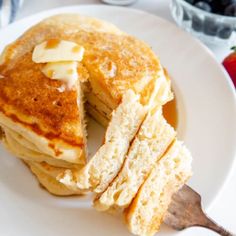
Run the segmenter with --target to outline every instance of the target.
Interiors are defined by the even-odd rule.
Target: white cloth
[[[0,0],[0,27],[3,27],[10,23],[14,21],[16,14],[20,6],[22,5],[23,1],[24,0]]]

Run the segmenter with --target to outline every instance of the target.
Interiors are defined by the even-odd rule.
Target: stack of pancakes
[[[57,195],[66,195],[83,194],[89,191],[97,193],[94,204],[98,210],[107,211],[114,209],[124,209],[130,231],[139,235],[151,235],[157,231],[171,200],[172,194],[180,188],[191,175],[191,157],[187,150],[176,138],[176,133],[163,117],[161,107],[173,98],[168,76],[150,47],[143,42],[123,32],[113,25],[97,19],[77,15],[65,14],[48,18],[30,29],[14,42],[6,47],[0,58],[0,123],[1,131],[0,136],[8,149],[27,164],[43,186],[50,192]],[[42,73],[43,63],[35,63],[32,59],[32,54],[36,46],[51,39],[62,40],[76,43],[84,48],[83,60],[77,66],[78,78],[72,89],[67,89],[63,81],[51,79]],[[93,157],[87,163],[85,110],[102,125],[107,127],[104,143]],[[146,203],[149,199],[148,193],[151,197],[151,203]]]

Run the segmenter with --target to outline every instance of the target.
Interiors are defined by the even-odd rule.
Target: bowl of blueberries
[[[177,24],[186,30],[196,36],[204,42],[208,44],[214,44],[218,45],[220,44],[227,45],[231,46],[236,44],[236,0],[172,0],[171,5],[171,10],[173,17]]]

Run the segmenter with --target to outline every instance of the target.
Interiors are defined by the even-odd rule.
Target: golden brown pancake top
[[[0,109],[8,116],[17,121],[19,121],[25,125],[30,127],[36,132],[45,136],[50,139],[56,138],[60,138],[72,144],[79,145],[83,145],[82,134],[80,133],[76,133],[80,124],[80,116],[77,104],[77,91],[67,89],[63,92],[60,91],[64,85],[62,81],[52,80],[44,76],[40,68],[44,65],[34,63],[32,60],[32,53],[26,53],[14,64],[13,68],[9,69],[4,68],[4,66],[0,67],[0,73],[3,77],[0,81]],[[80,75],[86,76],[86,72],[80,64],[79,71]]]

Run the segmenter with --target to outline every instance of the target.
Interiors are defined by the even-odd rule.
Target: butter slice
[[[70,61],[72,62],[50,62],[45,65],[42,69],[42,71],[44,74],[46,76],[51,79],[56,80],[60,80],[66,82],[69,88],[71,88],[76,82],[78,78],[78,74],[77,69],[78,63],[74,61]]]
[[[69,41],[53,39],[49,40],[44,42],[40,44],[35,47],[33,52],[32,59],[35,63],[60,62],[58,61],[81,61],[83,58],[84,52],[84,48],[81,46],[73,42]]]

